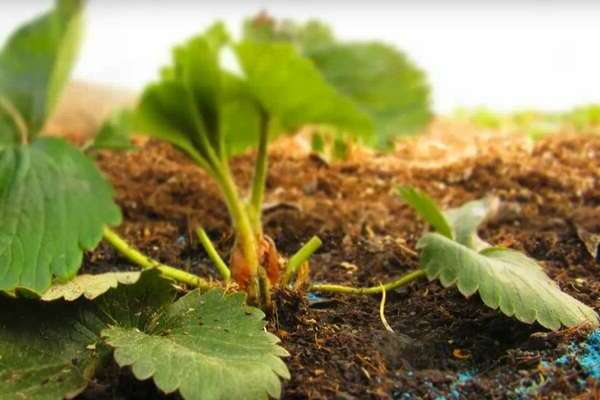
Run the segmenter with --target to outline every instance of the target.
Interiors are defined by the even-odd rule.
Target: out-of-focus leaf
[[[267,111],[278,119],[284,128],[293,129],[305,124],[316,123],[331,125],[362,137],[368,137],[373,129],[369,116],[362,112],[347,98],[336,91],[332,86],[328,84],[311,62],[300,55],[293,45],[286,43],[246,41],[236,46],[236,51],[252,92]]]
[[[0,53],[0,95],[10,100],[26,122],[30,136],[37,135],[54,108],[68,78],[76,56],[81,35],[82,21],[82,0],[57,0],[55,8],[47,13],[22,26],[10,36]]]
[[[109,119],[105,121],[99,130],[90,148],[95,149],[129,150],[135,147],[131,142],[131,122],[132,114],[130,110],[119,110],[111,115]]]

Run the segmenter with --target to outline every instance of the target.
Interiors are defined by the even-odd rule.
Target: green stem
[[[2,96],[0,96],[0,107],[11,119],[15,127],[18,131],[20,135],[22,145],[28,143],[28,137],[29,135],[27,125],[25,121],[22,116],[18,110],[9,100]]]
[[[348,294],[363,295],[367,295],[383,293],[383,291],[388,291],[407,284],[422,277],[425,277],[425,270],[419,269],[406,274],[399,278],[382,285],[364,288],[359,288],[348,286],[329,284],[314,284],[309,287],[309,291],[314,292],[324,292]]]
[[[179,282],[194,286],[204,290],[208,289],[213,286],[206,280],[193,274],[181,270],[161,263],[146,256],[131,246],[115,232],[109,228],[105,226],[103,234],[104,239],[108,242],[127,259],[144,269],[156,268],[165,276]]]
[[[254,174],[252,182],[250,202],[251,216],[252,221],[255,232],[258,236],[262,236],[262,230],[261,215],[267,176],[268,160],[269,116],[264,110],[261,113],[261,120],[260,135],[255,164]]]
[[[199,227],[196,231],[198,237],[205,250],[221,276],[225,282],[229,282],[231,275],[229,268],[220,256],[214,247],[210,239],[203,228]]]
[[[299,249],[288,261],[284,274],[282,281],[283,285],[287,285],[300,266],[310,258],[310,256],[323,244],[319,237],[313,236],[310,240]]]

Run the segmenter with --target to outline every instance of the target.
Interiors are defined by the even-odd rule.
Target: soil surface
[[[311,260],[311,280],[370,287],[419,267],[414,245],[427,226],[394,194],[398,185],[413,185],[426,191],[447,208],[488,195],[499,196],[508,206],[500,216],[480,231],[489,242],[521,250],[538,260],[563,290],[597,310],[600,306],[600,267],[578,235],[578,228],[599,229],[589,222],[600,220],[600,137],[581,135],[556,135],[533,144],[520,137],[465,136],[460,130],[437,125],[444,135],[434,129],[421,139],[402,142],[392,155],[378,156],[357,151],[352,161],[330,164],[304,151],[302,144],[292,138],[272,147],[264,213],[265,229],[285,256],[294,253],[311,235],[319,235],[325,243]],[[580,359],[594,349],[585,343],[588,332],[567,330],[551,333],[538,325],[526,325],[485,307],[477,295],[467,300],[453,288],[443,289],[439,283],[421,280],[389,293],[384,314],[395,333],[387,332],[378,314],[380,297],[327,296],[285,291],[276,293],[276,310],[268,326],[292,355],[286,360],[293,378],[284,385],[283,399],[546,399],[599,398],[600,392],[592,368]],[[125,220],[119,230],[130,242],[158,260],[206,276],[217,277],[192,231],[202,224],[225,257],[232,240],[227,214],[216,188],[205,174],[168,145],[150,141],[139,152],[98,154],[98,163],[115,187]],[[79,399],[171,399],[156,390],[150,381],[137,382],[129,372],[118,374],[113,370],[98,379]],[[104,243],[94,252],[87,254],[84,271],[95,272],[133,268]],[[232,165],[239,183],[245,185],[250,180],[253,155],[236,158]]]

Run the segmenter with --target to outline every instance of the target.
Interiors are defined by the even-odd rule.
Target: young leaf
[[[285,129],[293,129],[307,123],[316,123],[332,125],[364,138],[368,138],[372,131],[372,126],[369,116],[362,112],[347,98],[339,93],[325,81],[321,74],[309,60],[301,56],[292,44],[285,43],[244,41],[237,45],[235,49],[252,92],[268,112],[277,118]]]
[[[67,80],[78,49],[82,24],[82,0],[57,0],[55,8],[18,29],[6,42],[0,54],[0,95],[12,102],[27,124],[30,135],[34,137],[38,134],[47,118],[51,113]]]
[[[0,290],[12,290],[21,287],[41,294],[49,287],[53,276],[62,281],[72,277],[79,268],[83,251],[94,248],[101,239],[103,226],[119,224],[121,218],[119,209],[112,199],[112,190],[93,164],[79,151],[62,140],[49,138],[35,140],[31,145],[11,146],[0,152],[0,262]]]
[[[563,325],[570,327],[587,323],[595,327],[599,325],[598,316],[594,310],[560,290],[557,284],[551,280],[534,260],[516,251],[491,247],[479,252],[436,233],[424,235],[418,246],[422,251],[421,262],[429,280],[439,279],[444,287],[456,285],[459,291],[467,297],[478,291],[484,304],[493,309],[498,309],[505,314],[526,323],[537,321],[543,326],[552,330],[557,330]]]
[[[115,325],[104,330],[102,334],[110,345],[115,347],[115,359],[120,366],[132,366],[133,373],[139,379],[153,378],[158,388],[168,393],[178,390],[186,400],[234,399],[265,399],[269,396],[279,398],[281,389],[279,377],[289,379],[289,372],[279,357],[286,356],[287,352],[277,344],[278,338],[264,330],[265,324],[261,310],[246,307],[243,294],[227,295],[216,289],[203,294],[196,290],[188,294],[167,308],[155,322],[140,330]]]
[[[423,192],[411,187],[402,187],[398,189],[399,196],[420,215],[424,219],[438,232],[448,238],[452,239],[454,236],[450,223],[446,218],[435,202],[430,196]]]
[[[96,149],[129,150],[134,147],[131,141],[131,122],[132,114],[130,110],[119,110],[111,115],[102,125],[98,131],[89,149]]]
[[[95,374],[108,360],[110,348],[105,345],[100,335],[101,330],[114,323],[133,328],[146,326],[159,310],[172,300],[174,292],[169,281],[162,279],[156,271],[151,270],[142,273],[137,283],[129,285],[122,285],[97,298],[93,303],[82,299],[73,302],[57,301],[51,303],[0,297],[0,352],[0,399],[60,400],[74,397],[84,389]]]
[[[411,188],[401,188],[400,193],[403,199],[433,226],[440,233],[430,233],[423,236],[417,245],[421,252],[421,265],[430,280],[439,279],[444,287],[456,285],[459,291],[467,297],[478,291],[485,305],[527,323],[539,322],[542,326],[554,330],[559,329],[563,325],[569,327],[587,323],[593,326],[598,326],[600,321],[594,310],[560,290],[557,284],[551,280],[534,260],[516,251],[491,246],[477,236],[477,228],[498,206],[498,199],[484,199],[469,202],[458,208],[442,213],[432,199],[424,193]]]
[[[42,295],[41,300],[46,301],[52,301],[63,298],[67,301],[72,301],[84,296],[87,300],[92,300],[105,293],[109,290],[116,287],[120,284],[135,284],[143,273],[139,271],[131,272],[115,272],[92,275],[87,274],[79,275],[64,283],[57,283],[52,286]]]

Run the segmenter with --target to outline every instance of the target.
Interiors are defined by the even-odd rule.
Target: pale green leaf
[[[68,301],[76,300],[82,296],[89,300],[92,300],[105,293],[109,290],[116,287],[120,284],[135,284],[139,279],[141,275],[141,271],[134,271],[130,272],[112,272],[94,275],[87,274],[79,275],[68,281],[63,283],[56,283],[47,290],[40,298],[44,301],[52,301],[63,298]]]
[[[477,233],[478,228],[490,215],[496,211],[499,205],[499,199],[490,197],[482,199],[471,201],[464,204],[460,207],[448,210],[443,213],[450,226],[452,227],[453,237],[455,241],[477,251],[483,250],[491,245],[480,239]]]
[[[142,380],[152,377],[158,388],[167,393],[179,390],[183,398],[189,400],[238,399],[265,399],[269,396],[279,398],[281,390],[280,378],[289,378],[289,372],[280,357],[288,355],[286,351],[277,344],[279,339],[264,330],[265,324],[263,312],[246,306],[243,294],[227,295],[216,289],[203,294],[196,290],[188,294],[167,308],[162,314],[143,328],[133,329],[116,324],[104,330],[102,334],[110,345],[115,347],[115,359],[120,366],[131,366],[135,376]]]
[[[450,239],[454,238],[453,229],[450,223],[444,214],[432,198],[424,192],[411,187],[400,187],[398,190],[400,197],[424,219],[438,232]]]
[[[84,250],[93,249],[101,239],[104,225],[117,225],[121,219],[119,209],[112,199],[112,190],[92,162],[76,149],[61,139],[37,139],[30,145],[11,146],[0,152],[0,247],[0,290],[10,291],[20,287],[40,294],[50,286],[52,279],[66,280],[74,276],[80,266]]]
[[[129,150],[135,147],[131,142],[131,131],[132,129],[131,122],[132,115],[130,110],[119,110],[113,113],[102,125],[98,131],[89,149],[96,149]]]
[[[347,98],[339,93],[326,81],[310,60],[303,57],[291,44],[279,42],[267,42],[243,41],[234,48],[253,94],[270,114],[276,117],[285,129],[293,129],[306,124],[328,124],[362,137],[368,137],[372,131],[372,125],[369,116],[362,112]]]
[[[6,42],[0,54],[0,95],[7,98],[13,103],[28,125],[30,135],[37,135],[54,108],[71,71],[79,45],[82,25],[82,0],[58,0],[54,9],[19,28]]]
[[[569,327],[585,324],[597,327],[599,323],[598,316],[594,310],[560,290],[557,284],[551,280],[534,260],[516,251],[498,248],[488,248],[479,252],[436,233],[425,234],[417,246],[422,250],[421,265],[430,280],[439,279],[444,287],[456,285],[459,291],[467,297],[478,291],[482,300],[488,307],[499,310],[508,316],[512,316],[525,323],[539,322],[543,326],[552,330],[557,330],[563,325]]]
[[[49,303],[22,299],[0,298],[0,353],[0,399],[46,400],[61,400],[65,398],[72,398],[85,389],[97,370],[103,367],[109,359],[110,349],[100,336],[101,330],[114,323],[133,328],[145,326],[173,299],[174,292],[169,281],[162,279],[156,271],[147,271],[142,274],[137,283],[112,289],[92,302],[81,299],[71,302],[60,300]]]

